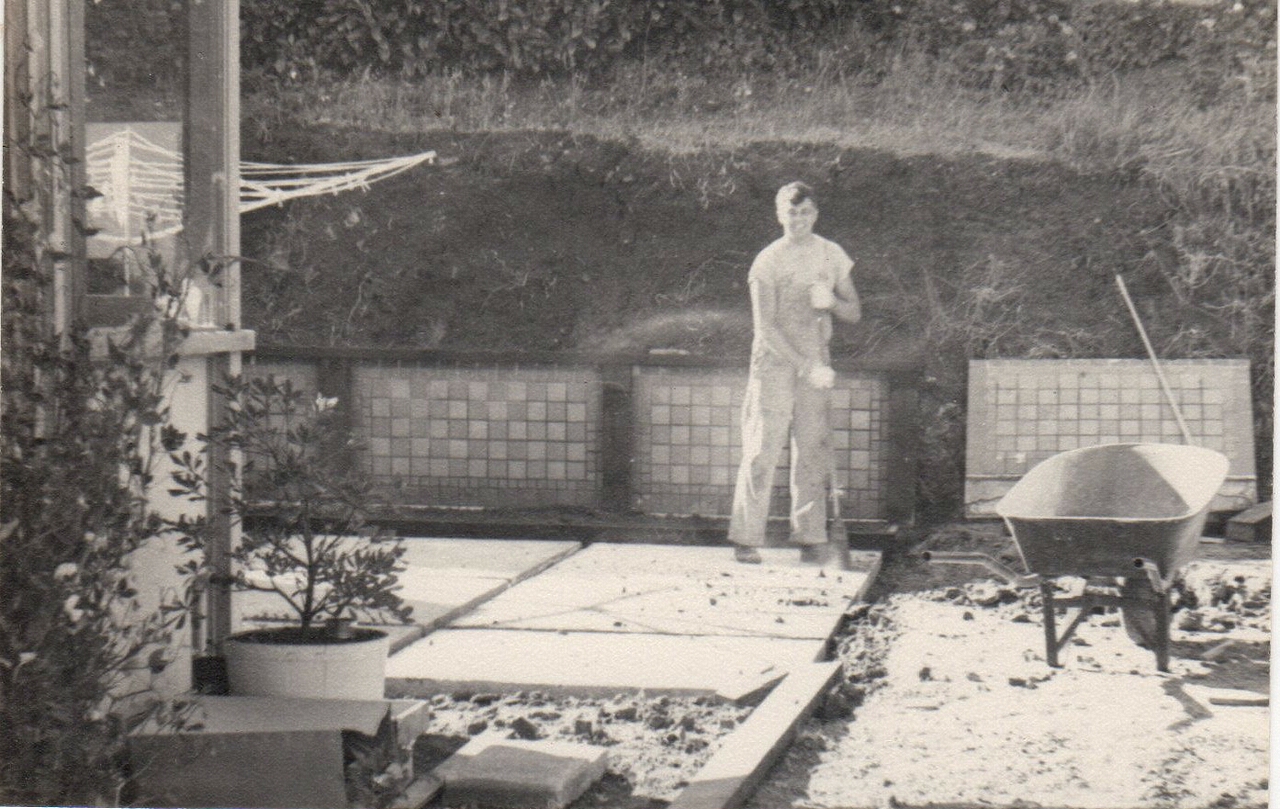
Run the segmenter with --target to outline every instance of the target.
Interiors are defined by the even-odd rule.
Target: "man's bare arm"
[[[860,299],[850,276],[846,274],[838,279],[835,288],[835,303],[831,310],[836,317],[845,322],[854,323],[860,321],[862,316]]]

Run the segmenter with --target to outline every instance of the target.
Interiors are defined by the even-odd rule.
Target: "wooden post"
[[[634,419],[632,412],[632,368],[630,364],[609,364],[601,368],[602,386],[602,420],[599,440],[602,474],[602,506],[610,511],[623,512],[632,510],[632,464]]]
[[[889,391],[887,407],[889,443],[885,485],[885,505],[886,517],[893,522],[909,524],[914,521],[916,510],[916,486],[919,431],[918,394],[916,378],[913,372],[896,372],[888,375]]]
[[[80,191],[85,185],[84,148],[84,11],[81,0],[16,0],[5,4],[5,134],[6,158],[3,177],[10,192],[19,200],[34,199],[42,215],[52,279],[49,314],[54,331],[69,340],[71,324],[77,319],[84,275],[85,236],[78,226],[84,223],[84,199]],[[31,148],[37,144],[54,154],[39,154]]]
[[[184,235],[193,283],[205,294],[201,320],[208,326],[236,329],[240,326],[239,295],[239,123],[239,0],[188,0],[187,8],[188,68],[184,123]],[[208,639],[214,652],[230,633],[232,624],[229,555],[235,540],[233,523],[228,512],[231,481],[229,465],[235,460],[226,450],[216,450],[210,458],[209,519],[212,530],[207,560],[215,573],[208,597]],[[241,371],[241,356],[238,351],[209,356],[209,381],[216,384]],[[225,401],[209,394],[209,417],[211,426],[221,420]],[[205,277],[203,270],[216,269],[216,276]]]
[[[31,122],[28,111],[19,100],[31,93],[30,64],[27,47],[29,18],[27,2],[6,2],[4,8],[4,83],[5,93],[4,116],[4,186],[18,199],[24,199],[31,191],[31,166],[28,157],[19,145],[29,142]]]

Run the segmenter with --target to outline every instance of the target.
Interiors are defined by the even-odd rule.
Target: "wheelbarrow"
[[[1127,635],[1141,646],[1154,650],[1159,671],[1168,671],[1170,615],[1169,589],[1180,569],[1195,558],[1210,503],[1227,476],[1229,459],[1214,450],[1188,445],[1132,443],[1101,445],[1063,452],[1048,458],[1028,471],[998,503],[995,510],[1010,530],[1027,573],[1021,575],[983,554],[934,552],[926,555],[930,562],[981,564],[1011,585],[1041,587],[1047,664],[1059,668],[1059,652],[1085,618],[1098,606],[1119,606]],[[1060,576],[1081,577],[1087,581],[1081,596],[1056,599],[1053,579]],[[1079,607],[1079,612],[1061,634],[1057,633],[1057,609]]]

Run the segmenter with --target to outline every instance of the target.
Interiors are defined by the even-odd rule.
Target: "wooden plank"
[[[728,738],[718,752],[708,761],[670,805],[668,809],[731,809],[741,804],[788,745],[800,723],[809,715],[840,670],[839,662],[825,662],[795,668]]]
[[[1263,707],[1269,705],[1269,697],[1265,695],[1251,695],[1247,696],[1210,696],[1209,701],[1210,705],[1226,706],[1249,707]]]

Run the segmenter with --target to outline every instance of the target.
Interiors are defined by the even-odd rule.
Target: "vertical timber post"
[[[602,478],[602,504],[605,509],[616,512],[631,511],[632,489],[632,464],[634,419],[632,411],[633,373],[630,363],[608,363],[601,368],[602,391],[602,419],[600,435]]]
[[[4,181],[11,194],[19,201],[34,200],[43,217],[42,228],[47,237],[46,259],[52,271],[49,317],[55,332],[61,334],[65,348],[69,343],[72,324],[77,320],[83,296],[85,244],[84,225],[85,148],[84,143],[84,8],[82,0],[14,0],[5,3],[5,154]]]
[[[341,449],[341,463],[348,469],[353,469],[358,461],[355,451],[350,449],[351,443],[345,439],[353,436],[355,423],[354,410],[354,383],[353,360],[346,356],[327,357],[323,356],[318,359],[316,366],[316,379],[317,393],[325,397],[337,397],[338,403],[335,411],[338,421],[338,435],[343,438],[343,449]]]
[[[240,328],[239,295],[239,107],[239,0],[188,0],[187,5],[188,60],[184,123],[184,229],[192,281],[203,293],[207,310],[200,313],[205,326],[235,329]],[[207,559],[214,573],[208,596],[208,641],[215,653],[232,628],[229,555],[235,543],[235,528],[229,512],[233,456],[226,449],[211,449],[208,518],[212,527]],[[207,361],[211,385],[241,372],[240,352],[212,354]],[[209,392],[209,425],[221,422],[225,402]],[[202,277],[202,270],[212,270],[207,278]],[[198,648],[205,640],[196,638]]]
[[[913,371],[901,371],[888,374],[889,393],[888,408],[889,457],[887,461],[885,505],[886,517],[896,523],[911,524],[916,516],[916,489],[919,426],[917,377]]]

